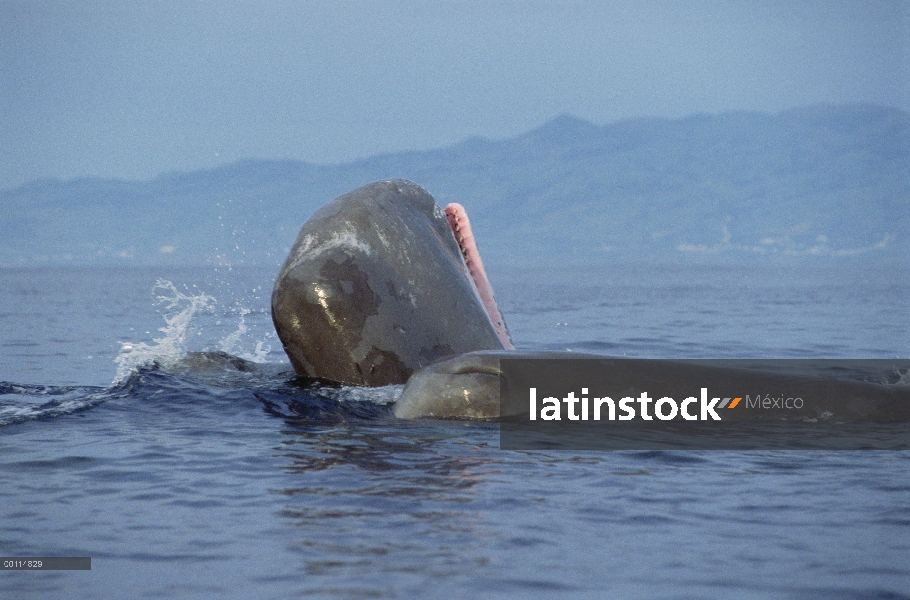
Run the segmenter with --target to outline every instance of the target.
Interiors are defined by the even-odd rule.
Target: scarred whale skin
[[[425,189],[405,179],[372,183],[340,196],[321,208],[303,225],[290,252],[279,273],[272,296],[272,317],[278,335],[297,374],[355,385],[378,386],[405,383],[412,373],[443,357],[478,350],[504,348],[474,286],[444,212]]]

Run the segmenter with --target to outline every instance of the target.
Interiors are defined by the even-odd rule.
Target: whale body
[[[515,385],[499,366],[502,359],[536,359],[585,358],[599,361],[603,382],[631,394],[663,388],[668,395],[696,390],[707,381],[723,381],[739,390],[801,390],[805,394],[827,399],[815,412],[803,411],[805,418],[825,417],[830,413],[849,420],[910,420],[910,387],[834,381],[829,377],[790,375],[769,371],[743,370],[739,365],[621,359],[574,353],[543,353],[515,352],[488,279],[464,209],[455,203],[442,209],[424,188],[402,179],[375,182],[340,196],[318,210],[303,226],[278,275],[272,297],[272,317],[278,335],[297,375],[357,386],[406,385],[393,410],[398,418],[418,417],[492,419],[522,413],[525,403],[510,407],[500,396],[501,385]],[[724,413],[732,419],[752,419],[758,412],[741,410]],[[560,366],[551,376],[556,380],[569,373]],[[775,411],[760,411],[764,416],[780,417]],[[637,390],[644,382],[653,388]]]

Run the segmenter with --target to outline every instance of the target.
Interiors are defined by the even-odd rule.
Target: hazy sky
[[[394,1],[140,2],[25,2],[0,0],[0,189],[43,177],[103,176],[130,179],[151,177],[165,171],[198,169],[246,158],[296,158],[317,163],[341,162],[377,153],[444,146],[475,135],[501,139],[527,131],[564,112],[601,124],[635,116],[677,117],[699,112],[739,110],[779,111],[808,104],[866,102],[910,109],[910,2],[887,1],[599,2]]]

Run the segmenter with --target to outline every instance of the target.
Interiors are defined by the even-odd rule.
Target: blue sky
[[[317,2],[22,2],[0,1],[0,188],[9,188],[37,178],[113,177],[127,179],[149,178],[166,171],[201,169],[245,158],[294,158],[316,163],[337,163],[379,153],[446,146],[471,136],[499,138],[517,135],[566,112],[599,124],[637,116],[671,117],[738,110],[774,112],[817,103],[875,103],[910,110],[910,2],[837,1],[657,2],[497,2],[492,0],[456,2]]]

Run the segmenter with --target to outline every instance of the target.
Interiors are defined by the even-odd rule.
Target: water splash
[[[226,353],[231,354],[252,362],[261,363],[268,362],[268,356],[271,351],[271,345],[267,344],[261,340],[256,343],[255,350],[251,353],[243,349],[242,344],[242,337],[248,333],[245,317],[253,311],[247,308],[239,308],[239,314],[240,318],[237,330],[225,337],[219,344],[219,349]]]
[[[898,379],[895,385],[907,387],[910,386],[910,369],[907,369],[907,371],[902,373],[899,369],[896,369],[896,373],[898,377]]]
[[[245,308],[241,308],[239,312],[240,319],[237,330],[223,339],[219,345],[220,349],[224,352],[231,354],[235,353],[235,349],[239,344],[242,336],[249,332],[245,322],[245,316],[251,313],[250,309]]]
[[[164,316],[166,326],[158,329],[165,335],[153,340],[154,344],[121,342],[121,348],[115,360],[117,371],[113,383],[115,385],[122,383],[141,366],[156,363],[172,364],[186,353],[185,345],[190,324],[197,311],[211,308],[216,302],[215,298],[203,293],[194,295],[182,293],[171,281],[159,279],[154,289],[159,291],[156,297],[157,301],[162,304],[169,313]]]

